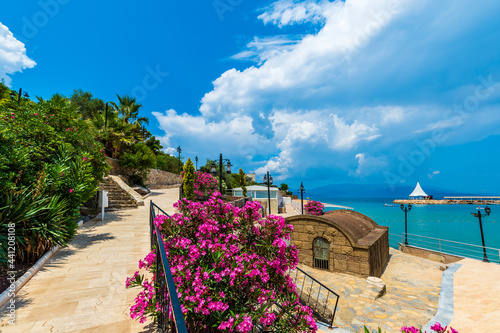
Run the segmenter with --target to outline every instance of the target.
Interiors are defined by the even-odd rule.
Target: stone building
[[[290,242],[298,248],[299,262],[312,267],[329,271],[347,273],[363,277],[372,276],[381,277],[389,258],[388,227],[380,226],[368,217],[355,211],[345,210],[337,210],[322,216],[300,215],[286,218],[286,223],[293,225],[294,229]]]

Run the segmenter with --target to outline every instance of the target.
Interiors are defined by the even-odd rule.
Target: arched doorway
[[[325,270],[329,270],[329,249],[330,245],[328,241],[324,238],[318,237],[313,242],[313,250],[314,264],[314,268],[316,268]]]

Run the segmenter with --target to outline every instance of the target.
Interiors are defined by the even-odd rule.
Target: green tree
[[[82,115],[83,119],[87,119],[93,118],[95,114],[100,112],[105,112],[105,104],[103,100],[94,97],[90,92],[86,92],[81,89],[75,89],[72,95],[69,100],[70,100],[71,104],[77,107],[78,112]]]
[[[289,190],[289,186],[285,183],[281,183],[279,189],[280,190],[286,192]]]
[[[160,151],[164,148],[163,147],[160,142],[160,140],[157,140],[155,136],[153,136],[151,137],[145,141],[145,144],[150,147],[153,152],[157,155],[160,153],[163,153]]]
[[[146,144],[139,142],[134,144],[131,149],[124,153],[120,158],[118,164],[121,166],[130,170],[128,175],[131,182],[145,187],[145,181],[150,170],[151,169],[156,167],[156,156],[150,148]]]
[[[183,178],[183,189],[185,198],[189,200],[193,200],[194,198],[194,189],[195,173],[195,169],[194,165],[190,159],[189,157],[188,159],[184,165],[183,169],[184,173]]]
[[[243,191],[243,196],[246,197],[247,195],[246,180],[246,176],[242,168],[240,168],[239,171],[239,179],[240,185]]]
[[[143,106],[136,103],[136,99],[129,96],[125,96],[121,97],[117,95],[119,101],[119,105],[113,102],[112,104],[118,111],[124,121],[128,124],[137,119],[139,113],[139,109]]]
[[[16,101],[2,99],[0,110],[0,235],[4,235],[9,223],[14,223],[16,230],[16,256],[19,261],[30,261],[38,259],[44,252],[55,244],[66,244],[74,235],[76,228],[75,220],[79,213],[79,209],[97,190],[99,184],[109,167],[106,163],[102,145],[95,139],[97,132],[89,120],[83,120],[78,108],[62,95],[55,94],[50,100],[38,99],[38,103],[31,101],[25,101],[18,106]],[[7,243],[0,237],[0,261],[5,262],[3,256],[6,249],[1,247]]]
[[[177,173],[178,171],[178,158],[160,151],[158,152],[157,153],[157,168],[161,170],[173,173]]]

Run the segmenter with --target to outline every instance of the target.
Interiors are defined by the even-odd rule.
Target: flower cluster
[[[194,200],[199,201],[204,200],[208,198],[216,191],[218,186],[218,182],[216,178],[209,174],[201,171],[195,171],[194,193],[195,197]]]
[[[443,328],[439,322],[436,322],[435,324],[431,326],[431,330],[436,333],[458,333],[458,331],[454,329],[450,326],[451,327],[446,326]],[[401,328],[401,332],[404,333],[422,333],[422,331],[418,328],[411,326],[412,327],[405,326]]]
[[[225,203],[221,200],[219,192],[215,192],[206,202],[196,202],[183,199],[173,205],[180,212],[171,216],[158,216],[154,221],[161,231],[170,266],[188,329],[193,332],[239,332],[244,333],[253,331],[255,324],[288,332],[315,332],[317,327],[312,315],[312,310],[300,304],[294,283],[287,273],[290,269],[294,269],[298,263],[298,255],[295,247],[286,245],[285,240],[289,240],[293,229],[291,225],[287,225],[282,217],[272,215],[263,220],[258,212],[261,205],[257,202],[249,202],[241,209]],[[142,290],[131,309],[131,317],[144,321],[147,315],[155,317],[172,315],[163,312],[157,301],[154,288],[150,290],[148,280],[142,275],[138,273],[127,280],[126,286],[140,286]],[[139,265],[153,271],[155,265],[152,251]],[[278,303],[280,307],[271,305]]]
[[[303,206],[308,215],[318,215],[316,216],[322,215],[324,214],[323,209],[324,209],[324,205],[321,202],[312,200],[308,202]]]

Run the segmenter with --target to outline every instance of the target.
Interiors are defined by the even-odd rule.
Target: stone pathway
[[[149,201],[152,200],[169,213],[173,213],[172,203],[178,199],[178,188],[173,189],[154,190],[152,195],[146,200],[146,206],[142,206],[137,209],[124,210],[106,213],[104,221],[89,221],[84,223],[69,246],[58,251],[45,265],[21,290],[15,297],[16,311],[16,326],[9,325],[5,306],[0,312],[0,332],[16,332],[146,332],[151,328],[129,318],[129,309],[139,290],[125,289],[125,280],[137,270],[137,262],[149,252]]]
[[[439,263],[411,256],[390,248],[390,262],[381,278],[387,287],[387,294],[375,300],[377,293],[373,287],[367,283],[366,279],[342,273],[332,273],[315,269],[303,265],[299,267],[340,295],[339,305],[334,323],[334,327],[345,329],[349,331],[362,332],[364,324],[371,330],[381,327],[384,332],[398,332],[402,326],[408,325],[413,326],[423,326],[434,316],[437,310],[442,274]],[[327,332],[330,330],[320,330],[320,332]]]
[[[460,332],[483,332],[496,331],[500,325],[500,284],[498,281],[500,277],[500,265],[493,263],[485,263],[479,260],[465,259],[458,262],[462,265],[454,275],[454,317],[450,324],[454,328]]]

